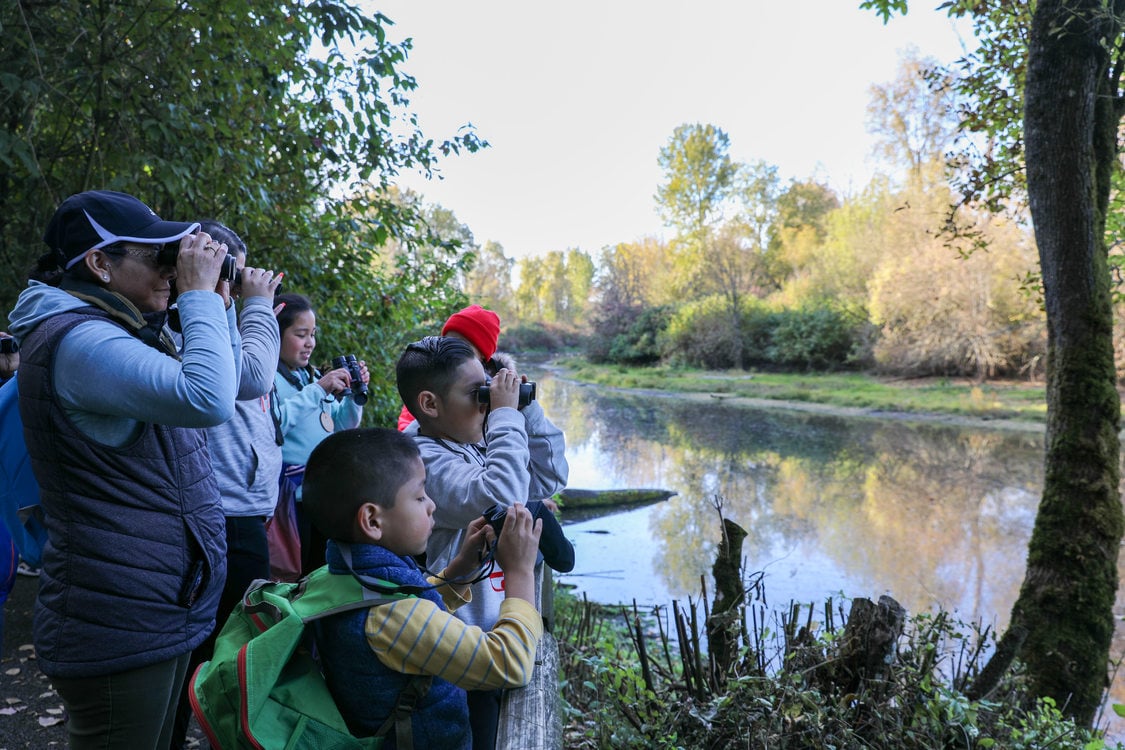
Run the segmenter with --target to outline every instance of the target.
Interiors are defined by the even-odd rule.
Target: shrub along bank
[[[888,596],[876,604],[863,600],[847,603],[829,599],[819,605],[791,603],[781,610],[768,610],[761,589],[750,589],[740,604],[722,614],[720,604],[703,596],[682,606],[677,602],[642,613],[635,607],[598,605],[556,589],[555,630],[561,653],[560,681],[566,719],[565,735],[567,748],[723,748],[915,750],[938,748],[977,748],[1089,750],[1124,746],[1108,742],[1101,731],[1074,725],[1050,699],[1037,701],[1027,694],[1018,669],[986,700],[969,700],[964,693],[994,642],[990,634],[953,620],[946,612],[905,615]],[[706,648],[709,641],[736,645],[722,658]],[[723,641],[720,630],[734,637]]]

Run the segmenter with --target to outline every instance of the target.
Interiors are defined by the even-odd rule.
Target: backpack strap
[[[282,597],[288,600],[288,605],[301,619],[304,624],[329,616],[358,609],[367,608],[408,598],[409,594],[404,592],[393,595],[381,595],[362,585],[360,581],[351,577],[330,573],[327,568],[321,568],[294,583],[287,583],[258,578],[250,584],[241,601],[241,609],[257,623],[260,630],[264,630],[282,619],[286,613],[271,598]],[[340,589],[347,581],[360,585],[352,592],[342,596]],[[393,584],[373,578],[368,579],[381,585],[389,592]]]
[[[354,578],[368,591],[400,597],[407,596],[416,596],[426,591],[438,588],[437,585],[418,586],[406,584],[395,584],[357,572],[354,568],[353,557],[350,544],[338,541],[334,541],[340,553],[345,566]]]
[[[424,696],[429,692],[433,677],[429,675],[415,675],[402,690],[391,713],[376,733],[375,737],[382,737],[388,734],[393,727],[395,731],[396,745],[397,750],[413,750],[413,736],[411,714]]]

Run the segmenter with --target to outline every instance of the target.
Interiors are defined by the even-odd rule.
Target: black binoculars
[[[544,561],[553,569],[560,572],[569,572],[573,569],[575,561],[573,546],[566,537],[558,521],[542,501],[530,501],[525,505],[534,519],[542,521],[542,528],[539,544],[539,549]],[[499,539],[507,514],[507,508],[501,505],[493,505],[486,509],[483,514]]]
[[[522,409],[536,399],[536,383],[532,382],[524,382],[520,384],[517,408]],[[490,380],[484,385],[480,386],[477,390],[477,395],[478,403],[490,405]]]
[[[356,404],[362,406],[368,401],[368,385],[362,381],[360,366],[356,356],[350,354],[335,357],[332,361],[332,369],[347,368],[351,382],[350,392]]]

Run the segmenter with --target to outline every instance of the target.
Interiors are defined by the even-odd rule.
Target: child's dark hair
[[[329,539],[346,542],[356,542],[356,513],[363,504],[371,502],[388,509],[394,507],[396,494],[408,478],[411,464],[421,456],[413,439],[393,429],[375,428],[358,428],[332,433],[315,447],[307,461],[302,486],[302,505],[311,522]]]
[[[401,400],[414,417],[420,421],[417,407],[419,394],[427,390],[442,395],[446,394],[454,381],[457,369],[467,360],[475,360],[477,355],[471,346],[459,338],[429,336],[407,345],[396,364],[396,382]]]
[[[247,247],[245,243],[233,230],[214,219],[205,219],[200,221],[200,230],[208,234],[217,242],[227,245],[228,253],[235,256],[247,256]]]
[[[312,310],[311,301],[302,295],[291,293],[275,295],[274,302],[275,306],[284,303],[285,307],[277,315],[279,330],[282,335],[288,327],[292,326],[297,316],[301,313]]]

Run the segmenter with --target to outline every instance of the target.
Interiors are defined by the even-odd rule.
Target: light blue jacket
[[[304,465],[313,450],[329,433],[357,427],[362,419],[362,408],[356,404],[349,393],[339,400],[331,396],[304,370],[290,372],[301,384],[300,388],[296,387],[279,372],[275,373],[275,383],[279,402],[284,443],[282,447],[282,455],[284,463]],[[321,415],[326,414],[332,419],[332,430],[327,430]]]

